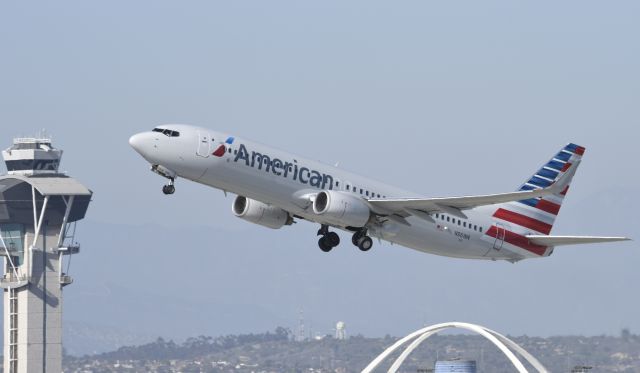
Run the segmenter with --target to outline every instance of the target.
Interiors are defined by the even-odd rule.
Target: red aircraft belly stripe
[[[515,246],[522,248],[535,254],[541,256],[546,252],[547,247],[533,244],[532,245],[529,241],[525,236],[519,235],[513,232],[505,230],[504,233],[504,241]],[[496,226],[492,226],[487,232],[486,234],[492,237],[496,238],[498,235],[498,230]]]
[[[542,199],[537,202],[537,203],[535,207],[539,209],[552,214],[557,215],[559,211],[561,206],[555,203]]]
[[[543,222],[521,214],[510,211],[500,208],[496,212],[493,216],[500,219],[534,230],[541,233],[545,234],[549,234],[551,230],[552,226],[549,224]]]

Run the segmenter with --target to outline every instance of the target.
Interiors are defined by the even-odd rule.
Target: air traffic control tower
[[[15,138],[13,145],[2,153],[8,171],[7,175],[0,176],[0,250],[4,263],[4,274],[0,279],[0,285],[4,290],[4,372],[14,373],[51,372],[62,373],[62,288],[72,283],[72,278],[66,273],[71,255],[79,252],[79,246],[74,239],[76,221],[83,219],[91,199],[92,192],[74,179],[58,172],[62,151],[53,147],[50,140],[45,138]]]

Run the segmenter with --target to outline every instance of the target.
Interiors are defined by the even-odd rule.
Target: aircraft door
[[[496,236],[493,245],[493,249],[500,251],[503,246],[506,233],[506,229],[504,225],[500,223],[495,223],[494,226],[496,230]]]
[[[212,143],[211,145],[211,143],[212,139],[208,133],[199,132],[198,135],[199,135],[197,151],[196,153],[198,156],[205,157],[205,158],[210,156]]]

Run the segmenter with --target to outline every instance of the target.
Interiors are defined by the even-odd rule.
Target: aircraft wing
[[[526,236],[531,243],[544,246],[552,246],[569,245],[593,243],[598,243],[622,241],[630,240],[630,238],[622,237],[609,237],[587,236],[556,236],[534,235],[528,235]]]
[[[469,209],[480,206],[510,202],[540,197],[552,194],[559,194],[565,189],[575,172],[580,162],[578,161],[573,164],[555,183],[545,188],[533,190],[512,192],[508,193],[472,196],[429,198],[373,199],[368,200],[374,211],[381,214],[397,214],[404,215],[409,214],[421,217],[427,220],[432,220],[426,215],[438,212],[442,212],[451,214],[459,217],[466,218],[462,210]]]

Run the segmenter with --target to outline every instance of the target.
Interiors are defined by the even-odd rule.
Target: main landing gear
[[[356,246],[362,251],[366,251],[370,250],[373,244],[373,242],[371,238],[365,233],[367,233],[366,229],[363,229],[363,230],[355,232],[352,237],[352,243]]]
[[[322,236],[318,241],[318,245],[323,252],[327,252],[331,251],[334,247],[338,246],[340,242],[340,238],[337,233],[328,231],[328,225],[322,225],[320,229],[316,235]]]
[[[337,233],[329,231],[328,226],[326,225],[321,225],[321,227],[318,231],[317,235],[322,236],[318,241],[318,245],[323,252],[328,252],[340,244],[340,239]],[[367,251],[371,249],[373,242],[371,238],[367,235],[367,231],[365,228],[354,233],[352,237],[352,243],[356,246],[362,251]]]
[[[163,186],[162,191],[165,195],[170,195],[175,193],[174,179],[172,177],[169,184]]]

